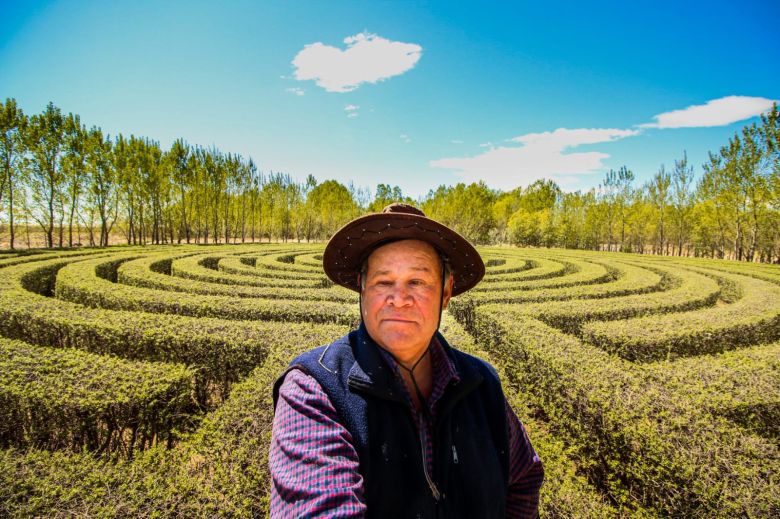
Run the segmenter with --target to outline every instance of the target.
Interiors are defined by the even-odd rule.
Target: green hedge
[[[309,246],[297,244],[299,245],[291,245],[285,253],[281,254],[268,254],[255,256],[254,268],[259,269],[263,269],[270,272],[279,271],[284,271],[302,274],[323,274],[322,263],[312,265],[300,261],[300,258],[306,258],[311,256],[316,251],[322,251],[322,245]]]
[[[243,258],[232,256],[227,256],[220,259],[218,266],[220,272],[236,275],[251,276],[262,278],[267,278],[279,281],[295,280],[308,281],[318,281],[325,278],[324,272],[304,271],[298,268],[281,268],[258,262],[253,266],[247,264],[244,259],[248,260],[251,258]]]
[[[117,273],[119,283],[130,286],[141,287],[172,292],[184,292],[192,294],[226,296],[246,298],[264,298],[313,300],[357,304],[357,297],[355,293],[344,288],[337,286],[328,289],[316,288],[258,287],[254,286],[230,285],[193,280],[169,275],[172,262],[175,257],[161,259],[157,256],[150,257],[129,261],[120,266]]]
[[[197,368],[195,383],[197,401],[206,406],[212,399],[221,400],[232,385],[262,361],[270,348],[286,344],[310,343],[309,337],[318,336],[324,331],[343,328],[334,325],[312,324],[305,326],[291,326],[287,323],[238,321],[92,308],[39,295],[24,288],[21,280],[37,278],[42,285],[50,284],[58,269],[70,263],[63,260],[51,260],[33,264],[6,268],[0,278],[0,335],[43,345],[77,348],[100,354],[112,354],[129,359],[183,363]]]
[[[218,272],[203,265],[213,261],[215,266],[222,257],[209,256],[198,256],[176,259],[171,263],[171,275],[179,277],[203,282],[260,287],[303,288],[322,288],[330,285],[324,277],[313,280],[309,279],[301,280],[265,278],[254,275],[232,274],[224,271]]]
[[[590,342],[632,361],[646,362],[684,356],[718,352],[746,345],[772,341],[780,337],[780,287],[758,279],[721,272],[716,276],[739,286],[743,294],[741,298],[730,304],[687,312],[634,318],[606,323],[596,322],[585,324],[582,328],[583,337]],[[709,272],[698,268],[699,273]]]
[[[19,252],[6,256],[0,257],[0,268],[32,262],[58,258],[63,258],[84,257],[95,254],[106,254],[106,249],[86,249],[64,250],[47,251],[34,249],[29,251]]]
[[[648,255],[643,257],[650,261],[662,263],[669,263],[682,266],[689,266],[705,268],[715,270],[720,270],[747,275],[750,273],[762,273],[771,276],[780,276],[780,264],[760,263],[723,259],[714,259],[699,257],[677,257]]]
[[[108,260],[99,258],[76,263],[63,267],[57,274],[55,296],[60,299],[95,308],[132,311],[140,311],[158,314],[172,314],[196,317],[210,317],[234,320],[264,320],[345,324],[350,324],[360,319],[356,305],[324,301],[286,300],[282,299],[237,298],[232,296],[213,296],[163,291],[114,283],[102,278],[116,277],[109,273],[129,258]],[[104,276],[98,277],[97,272],[103,272]]]
[[[171,443],[180,429],[188,426],[188,414],[193,411],[192,390],[193,372],[181,365],[128,361],[104,355],[97,355],[74,349],[52,349],[0,338],[0,414],[4,417],[0,424],[0,446],[32,447],[51,449],[86,449],[100,453],[120,453],[127,456],[158,443]]]
[[[629,289],[621,291],[607,285],[600,285],[602,292],[591,290],[590,286],[576,287],[566,290],[562,295],[568,293],[572,298],[568,300],[554,300],[538,302],[529,302],[517,307],[525,313],[566,332],[579,334],[581,325],[589,321],[609,321],[639,316],[696,309],[713,305],[723,293],[722,288],[715,279],[698,273],[668,267],[654,266],[661,276],[663,289],[652,292],[631,293]],[[593,299],[589,299],[597,295],[609,296]]]
[[[582,285],[587,284],[598,284],[613,281],[620,276],[619,270],[598,263],[587,261],[570,262],[577,269],[562,275],[549,278],[526,280],[516,280],[500,281],[491,277],[491,283],[484,285],[479,285],[471,291],[477,294],[487,292],[494,292],[498,290],[512,292],[516,292]],[[515,276],[500,275],[502,279]]]
[[[157,447],[140,453],[131,461],[116,460],[108,463],[86,454],[70,454],[33,451],[25,453],[13,450],[0,451],[0,516],[28,517],[32,516],[61,517],[226,517],[249,518],[267,515],[270,492],[267,459],[273,413],[270,388],[294,354],[331,341],[349,331],[344,327],[320,327],[295,341],[279,341],[262,364],[234,387],[225,403],[203,419],[198,430],[187,436],[172,449]]]
[[[510,305],[486,305],[479,307],[456,303],[452,308],[456,315],[499,359],[511,381],[526,391],[548,419],[555,435],[570,445],[580,459],[590,462],[581,466],[591,480],[621,506],[636,509],[631,515],[648,514],[663,517],[771,517],[780,505],[780,458],[777,445],[744,431],[719,414],[698,406],[666,384],[656,384],[634,365],[590,346],[527,315]]]
[[[295,262],[300,265],[315,268],[318,272],[322,272],[322,254],[321,252],[323,247],[321,244],[316,250],[316,252],[301,253],[301,254],[296,256]]]
[[[780,388],[778,384],[780,377],[780,341],[769,344],[761,344],[719,354],[680,359],[674,362],[660,362],[643,366],[644,375],[655,384],[664,384],[674,387],[679,398],[684,398],[698,407],[706,408],[711,413],[721,415],[738,424],[747,431],[771,439],[777,443],[780,438]]]
[[[483,284],[506,283],[517,281],[525,281],[545,279],[568,275],[579,271],[580,267],[572,262],[552,260],[541,258],[533,258],[533,266],[535,267],[515,273],[502,275],[486,275],[478,286],[483,289]]]
[[[516,254],[511,254],[507,251],[502,249],[488,248],[480,248],[479,250],[483,257],[485,263],[487,276],[512,274],[536,268],[540,266],[534,261]]]

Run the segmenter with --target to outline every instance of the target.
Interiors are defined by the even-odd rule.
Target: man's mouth
[[[397,317],[389,317],[391,318],[386,318],[382,319],[383,321],[388,322],[396,322],[409,323],[413,323],[414,321],[410,319],[408,319]]]

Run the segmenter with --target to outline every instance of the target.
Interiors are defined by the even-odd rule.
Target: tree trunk
[[[69,226],[68,241],[68,246],[72,248],[73,246],[73,224],[75,209],[75,201],[71,201],[71,207],[69,215],[69,223],[68,228]]]
[[[14,250],[15,231],[14,228],[14,212],[13,181],[12,177],[9,177],[9,212],[10,234],[10,249]]]

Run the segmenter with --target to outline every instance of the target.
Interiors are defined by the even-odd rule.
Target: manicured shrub
[[[730,304],[681,313],[641,317],[607,323],[595,322],[584,325],[582,329],[583,337],[590,342],[632,361],[644,362],[684,356],[718,352],[746,345],[772,341],[780,337],[780,287],[758,279],[721,272],[717,276],[737,285],[743,294],[741,298]]]
[[[124,262],[119,267],[117,273],[117,281],[122,284],[132,286],[172,292],[183,292],[193,294],[225,296],[248,298],[298,299],[309,301],[329,301],[345,303],[356,305],[357,299],[356,293],[335,285],[329,289],[313,288],[265,287],[237,285],[231,285],[202,281],[169,275],[173,258],[160,259],[157,255]]]
[[[234,320],[269,320],[289,322],[304,322],[349,324],[359,319],[355,305],[323,301],[236,298],[231,296],[211,296],[178,292],[170,292],[113,283],[102,277],[115,279],[118,266],[129,258],[105,260],[100,258],[71,264],[64,267],[57,274],[55,296],[60,299],[91,307],[116,310],[139,311],[160,314],[172,314],[199,317],[211,317]],[[98,276],[101,271],[105,276]]]
[[[272,414],[270,387],[294,354],[335,339],[357,323],[356,294],[331,284],[321,272],[322,245],[265,244],[240,246],[131,247],[0,257],[0,334],[26,342],[0,341],[20,354],[0,356],[0,403],[10,409],[1,416],[28,414],[7,423],[36,423],[25,430],[47,431],[39,443],[6,427],[8,449],[0,450],[0,516],[107,517],[254,517],[267,515],[270,486],[266,466]],[[487,266],[486,279],[475,290],[453,299],[441,325],[450,343],[490,361],[501,375],[507,399],[522,419],[545,465],[546,481],[541,493],[544,517],[775,517],[780,515],[780,378],[780,337],[777,332],[780,267],[718,261],[585,251],[481,247]],[[123,424],[137,422],[128,408],[161,422],[166,412],[145,411],[160,408],[177,410],[177,426],[157,425],[168,432],[128,457],[129,428],[123,425],[105,451],[79,440],[75,408],[86,410],[103,441],[109,428],[104,409],[110,407]],[[182,370],[182,386],[177,386],[167,369]],[[320,318],[341,324],[315,324]]]
[[[0,413],[4,418],[0,423],[0,446],[32,447],[50,449],[66,448],[78,451],[83,448],[101,454],[119,453],[128,456],[158,443],[171,444],[178,430],[189,426],[188,413],[193,412],[192,387],[193,372],[181,365],[128,361],[108,356],[91,354],[80,350],[47,348],[0,338]]]

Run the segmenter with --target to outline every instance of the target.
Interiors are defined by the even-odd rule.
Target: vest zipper
[[[426,442],[423,431],[424,424],[421,423],[420,430],[419,434],[422,454],[423,469],[424,475],[431,491],[434,499],[437,503],[440,499],[441,495],[435,483],[430,476],[427,468],[426,455],[426,450],[425,448]]]

